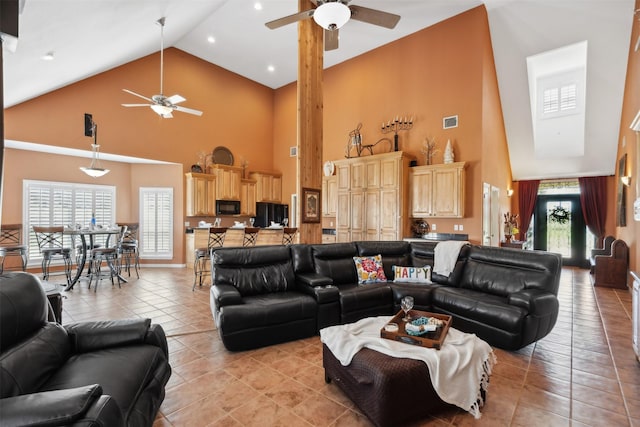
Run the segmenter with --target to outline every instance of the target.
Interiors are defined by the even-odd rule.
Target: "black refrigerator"
[[[273,221],[274,222],[283,225],[283,220],[289,217],[288,206],[287,204],[280,204],[272,203],[258,202],[256,205],[256,214],[254,226],[257,227],[269,227]]]

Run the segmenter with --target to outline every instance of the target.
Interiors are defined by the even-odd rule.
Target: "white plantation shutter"
[[[561,112],[570,112],[577,108],[577,85],[574,83],[557,87],[549,88],[544,90],[543,95],[543,114],[551,114]]]
[[[25,180],[23,184],[24,216],[23,222],[24,226],[23,235],[29,237],[25,240],[29,246],[29,260],[40,262],[41,258],[35,235],[32,230],[32,226],[59,226],[80,224],[85,226],[90,224],[92,212],[96,212],[97,224],[107,225],[115,222],[115,204],[116,188],[112,186],[81,184]],[[71,236],[65,238],[65,246],[72,246]]]
[[[173,188],[147,187],[142,187],[140,190],[140,215],[141,215],[139,236],[140,240],[140,256],[144,258],[156,258],[169,259],[173,258]]]

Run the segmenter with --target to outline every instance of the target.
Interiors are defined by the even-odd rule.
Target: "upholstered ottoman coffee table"
[[[423,418],[440,410],[448,405],[458,406],[479,418],[495,357],[490,346],[474,335],[466,334],[451,328],[440,351],[380,338],[380,329],[391,319],[390,315],[363,319],[354,323],[323,328],[320,333],[323,344],[323,365],[325,369],[325,382],[336,384],[377,427],[402,425]]]

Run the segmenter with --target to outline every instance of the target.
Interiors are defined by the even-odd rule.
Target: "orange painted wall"
[[[608,199],[610,199],[607,224],[612,224],[612,228],[607,227],[608,234],[613,234],[618,238],[622,239],[630,246],[630,268],[637,272],[640,267],[640,252],[637,247],[640,240],[640,225],[633,219],[633,203],[640,195],[640,164],[638,164],[638,147],[640,143],[640,135],[628,128],[640,109],[640,52],[635,52],[635,44],[640,34],[640,23],[637,19],[633,19],[633,25],[629,48],[629,53],[623,107],[620,126],[620,134],[618,144],[617,160],[627,153],[627,171],[632,177],[631,185],[626,188],[626,227],[615,227],[616,212],[614,208],[619,180],[618,168],[616,163],[616,173],[615,180],[609,187]],[[636,0],[634,9],[640,8],[640,0]]]
[[[435,156],[434,163],[442,163],[447,139],[451,139],[454,148],[455,160],[468,162],[466,215],[464,219],[440,219],[436,221],[439,232],[453,232],[453,224],[461,224],[471,240],[479,242],[481,237],[482,185],[484,174],[499,187],[506,188],[511,177],[492,53],[486,10],[481,6],[392,43],[325,70],[324,75],[324,122],[323,161],[344,158],[349,132],[362,122],[363,144],[372,144],[384,137],[394,137],[380,133],[381,124],[398,116],[414,116],[415,123],[412,130],[400,132],[400,149],[415,156],[419,165],[425,164],[425,157],[420,153],[425,137],[434,137],[438,143],[439,153]],[[283,157],[284,147],[277,147],[285,141],[295,141],[296,118],[295,83],[276,90],[274,111],[275,131],[274,135],[275,163],[282,167],[285,199],[295,191],[295,163]],[[442,130],[442,118],[451,115],[459,115],[459,127],[447,130]],[[480,166],[486,158],[491,159],[493,167],[489,173]],[[382,143],[376,146],[375,152],[389,151],[389,144]],[[504,167],[495,168],[496,162]],[[495,172],[496,168],[506,172]]]

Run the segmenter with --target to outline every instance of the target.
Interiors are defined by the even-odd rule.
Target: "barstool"
[[[120,258],[119,256],[121,243],[128,230],[128,226],[121,225],[118,234],[114,236],[117,240],[113,246],[105,247],[98,247],[94,246],[90,251],[89,262],[89,283],[88,288],[90,289],[93,278],[97,278],[93,292],[97,292],[98,283],[107,274],[102,274],[102,266],[105,262],[109,268],[109,272],[108,277],[110,278],[112,286],[114,285],[114,275],[118,280],[118,285],[121,289],[120,264]]]
[[[244,229],[244,233],[243,246],[246,247],[250,247],[255,246],[257,239],[258,233],[260,229],[256,227],[245,227]]]
[[[22,224],[7,224],[0,226],[0,275],[4,270],[4,264],[6,257],[17,256],[21,257],[21,265],[22,271],[25,271],[28,259],[28,246],[23,244],[22,243]]]
[[[119,223],[120,225],[127,227],[125,232],[121,237],[118,247],[118,251],[121,256],[120,269],[124,261],[124,266],[130,278],[130,268],[132,264],[132,257],[133,259],[133,265],[135,269],[136,275],[139,279],[139,258],[138,237],[139,223]]]
[[[71,257],[72,249],[63,246],[63,238],[64,226],[47,227],[33,226],[33,230],[35,234],[39,249],[43,257],[42,264],[43,280],[48,280],[50,274],[49,269],[51,261],[56,257],[62,257],[64,264],[64,270],[68,285],[71,285],[71,269],[72,261]]]
[[[283,245],[290,245],[294,243],[295,236],[297,232],[297,228],[284,228],[283,233],[283,242],[282,240]]]
[[[211,257],[211,250],[214,248],[223,246],[227,228],[217,227],[211,227],[209,230],[208,247],[204,248],[199,248],[195,250],[194,273],[194,281],[192,291],[195,290],[196,283],[199,283],[199,286],[202,286],[202,278],[206,275],[210,275],[210,271],[206,267]]]

